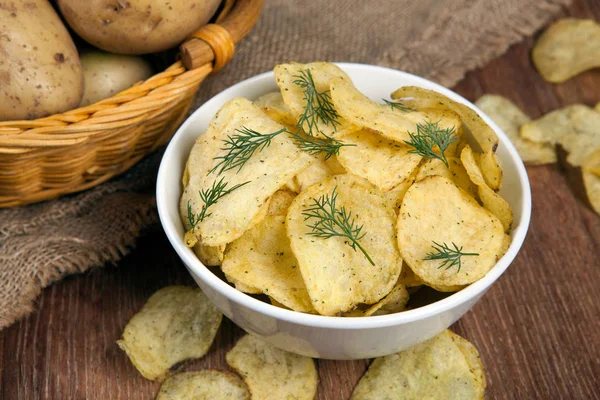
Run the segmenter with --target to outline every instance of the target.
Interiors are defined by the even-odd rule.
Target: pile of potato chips
[[[141,374],[148,379],[162,382],[156,400],[217,399],[240,400],[278,400],[283,399],[310,400],[315,398],[318,385],[317,370],[313,359],[286,352],[253,335],[244,335],[226,355],[226,363],[235,371],[206,370],[172,373],[184,361],[203,357],[209,349],[221,322],[221,315],[199,289],[182,286],[170,286],[156,292],[126,326],[122,339],[118,343]],[[470,342],[448,330],[435,337],[402,352],[375,359],[354,390],[351,399],[359,400],[387,398],[418,399],[483,399],[486,383],[483,366],[477,350]],[[403,295],[395,289],[388,295],[401,302]]]
[[[185,240],[205,265],[220,266],[227,280],[243,293],[268,295],[272,304],[300,312],[353,317],[393,313],[405,310],[410,294],[422,284],[443,292],[457,291],[483,277],[507,250],[513,217],[509,204],[497,193],[502,184],[502,171],[496,155],[498,139],[494,131],[470,108],[433,91],[415,87],[401,87],[390,95],[393,100],[372,101],[360,92],[341,68],[329,63],[293,64],[277,65],[274,73],[280,90],[251,101],[240,97],[227,102],[215,115],[206,132],[200,135],[191,151],[183,178],[184,189],[179,211],[187,231]]]

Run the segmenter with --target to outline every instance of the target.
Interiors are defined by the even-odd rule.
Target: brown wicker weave
[[[181,46],[182,61],[178,61],[162,72],[114,96],[91,105],[36,120],[0,122],[0,208],[11,207],[36,202],[87,189],[122,173],[139,161],[146,155],[167,142],[182,121],[201,83],[210,73],[219,69],[230,60],[234,52],[234,44],[247,35],[258,19],[264,0],[236,0],[224,2],[223,10],[214,24],[205,25]]]

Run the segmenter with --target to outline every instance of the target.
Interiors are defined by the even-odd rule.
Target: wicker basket
[[[0,122],[0,208],[12,207],[41,201],[84,190],[94,186],[124,172],[148,154],[167,142],[182,121],[201,83],[210,73],[218,70],[230,60],[234,52],[234,44],[247,35],[257,21],[264,0],[235,0],[225,1],[221,12],[215,23],[204,26],[181,46],[181,60],[172,65],[164,71],[114,96],[91,105],[36,120]]]

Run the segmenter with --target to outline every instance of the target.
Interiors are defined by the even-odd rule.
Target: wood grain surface
[[[488,378],[487,399],[600,399],[600,219],[582,200],[577,172],[557,165],[528,167],[533,197],[533,214],[529,233],[522,250],[513,264],[477,305],[454,326],[454,330],[474,343],[481,352]],[[46,289],[38,300],[39,311],[0,333],[0,399],[153,399],[160,385],[141,377],[115,343],[129,319],[155,290],[173,283],[194,284],[158,227],[139,240],[138,247],[117,266],[109,266],[67,279]],[[469,74],[455,89],[472,101],[485,93],[497,93],[510,98],[534,118],[559,107],[574,103],[594,104],[600,100],[600,70],[588,72],[560,85],[549,85],[539,77],[530,63],[529,54],[533,42],[531,38],[510,49],[504,56]],[[320,380],[317,399],[346,400],[369,364],[369,359],[351,362],[317,361]],[[209,368],[226,369],[225,353],[244,332],[225,319],[210,353],[202,359],[186,364],[182,370]],[[578,0],[562,14],[600,19],[600,1]]]

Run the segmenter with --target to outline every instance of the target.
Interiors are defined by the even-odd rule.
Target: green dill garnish
[[[423,260],[444,260],[437,269],[444,268],[447,270],[456,265],[458,265],[457,274],[460,270],[462,265],[462,256],[479,256],[479,253],[462,253],[462,245],[460,248],[452,241],[453,249],[445,243],[440,244],[434,241],[432,247],[434,251],[430,252],[426,256]]]
[[[221,198],[239,188],[249,183],[249,181],[239,184],[227,189],[228,182],[224,182],[223,176],[219,181],[214,181],[211,188],[206,189],[199,191],[200,198],[204,203],[200,212],[195,214],[192,210],[191,202],[188,199],[187,208],[187,215],[188,221],[191,227],[186,234],[185,240],[187,247],[192,247],[197,241],[194,232],[198,224],[211,215],[212,214],[207,212],[210,207],[218,202]]]
[[[449,145],[457,140],[455,133],[455,127],[440,129],[439,122],[435,122],[426,121],[426,122],[417,124],[417,134],[408,132],[411,141],[404,141],[407,145],[412,146],[415,150],[410,150],[409,153],[418,154],[425,158],[436,159],[440,160],[449,168],[448,162],[445,155],[445,152]],[[434,149],[436,146],[441,154],[437,154]]]
[[[417,111],[417,110],[404,105],[404,104],[400,102],[396,102],[385,99],[381,99],[393,109],[398,110],[404,112],[413,112]]]
[[[337,192],[337,185],[330,195],[322,195],[318,199],[312,198],[313,202],[311,206],[305,209],[302,213],[304,220],[315,219],[312,224],[306,223],[311,230],[308,234],[315,237],[326,239],[333,237],[343,237],[349,239],[345,243],[349,245],[355,252],[358,248],[372,265],[376,265],[359,242],[367,234],[362,231],[363,225],[357,226],[350,212],[343,206],[339,209],[336,208]]]
[[[324,159],[327,160],[334,155],[338,155],[341,147],[346,146],[357,146],[354,144],[347,144],[323,134],[326,138],[322,140],[310,136],[306,136],[298,133],[288,132],[298,147],[302,150],[312,155],[317,155],[321,153],[325,153]]]
[[[257,150],[261,151],[270,145],[272,138],[287,130],[284,128],[272,133],[266,134],[261,133],[243,126],[241,129],[236,129],[237,134],[228,137],[222,142],[226,145],[220,149],[226,151],[225,155],[213,158],[220,161],[209,171],[209,174],[218,171],[217,175],[229,170],[237,168],[239,172],[245,164]]]
[[[319,122],[327,126],[332,125],[334,129],[340,124],[338,120],[339,116],[333,104],[329,90],[318,93],[310,69],[300,71],[300,75],[295,75],[293,82],[304,90],[304,99],[306,103],[304,111],[300,116],[297,123],[297,128],[312,137],[317,131],[322,133],[318,127]]]

